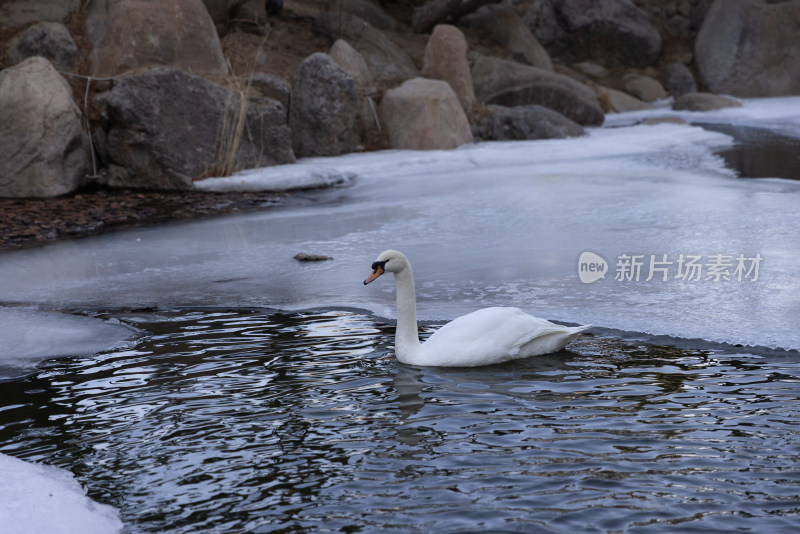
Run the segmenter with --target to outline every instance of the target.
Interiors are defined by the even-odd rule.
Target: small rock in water
[[[329,256],[314,254],[301,253],[295,254],[294,259],[300,261],[304,261],[308,262],[315,261],[322,261],[333,260],[333,258]]]

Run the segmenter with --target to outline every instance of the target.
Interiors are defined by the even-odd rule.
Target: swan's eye
[[[384,272],[385,268],[386,263],[390,260],[387,260],[383,261],[377,261],[373,263],[371,267],[372,267],[373,271],[375,271],[379,269],[380,268]]]

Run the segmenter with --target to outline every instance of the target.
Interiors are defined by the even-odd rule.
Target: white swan
[[[434,333],[423,343],[419,343],[416,314],[415,286],[411,266],[405,255],[395,250],[386,250],[380,254],[372,266],[372,272],[363,284],[368,284],[386,272],[394,273],[396,282],[397,320],[395,339],[395,353],[398,360],[403,363],[422,366],[451,366],[466,367],[495,364],[555,352],[565,347],[572,339],[590,326],[566,327],[526,314],[518,308],[506,307],[492,307],[479,310],[458,318],[446,324]]]

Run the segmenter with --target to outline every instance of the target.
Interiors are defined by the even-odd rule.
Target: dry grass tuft
[[[257,53],[251,57],[247,70],[247,74],[243,77],[232,75],[227,78],[226,83],[229,93],[224,110],[218,138],[217,152],[213,163],[203,176],[227,177],[240,170],[238,162],[239,147],[245,134],[252,140],[252,136],[247,126],[247,118],[252,92],[252,77],[255,72],[259,57],[269,36],[268,31],[260,43]],[[233,72],[232,65],[228,62],[229,71]],[[242,78],[246,79],[243,83]]]
[[[224,108],[218,141],[217,150],[214,162],[206,173],[207,175],[220,177],[229,176],[240,170],[237,162],[240,143],[245,133],[251,86],[250,78],[243,84],[238,78],[232,78],[234,87],[229,87],[230,92]]]

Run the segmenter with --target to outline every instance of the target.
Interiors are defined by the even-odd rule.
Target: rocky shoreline
[[[703,110],[739,105],[735,98],[800,94],[800,65],[791,59],[800,53],[795,28],[800,25],[800,0],[316,0],[178,0],[174,2],[107,0],[9,0],[0,4],[0,151],[0,199],[52,199],[53,205],[32,200],[3,200],[0,246],[74,234],[137,221],[159,221],[196,211],[199,216],[226,211],[217,204],[247,209],[261,200],[241,196],[224,199],[195,192],[194,181],[213,176],[224,176],[249,168],[291,163],[300,158],[381,149],[445,149],[476,141],[571,137],[584,135],[584,128],[602,125],[606,114],[654,107],[653,102],[672,99],[675,109]]]

